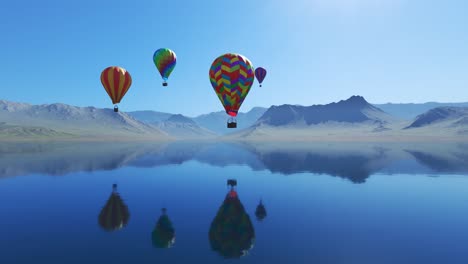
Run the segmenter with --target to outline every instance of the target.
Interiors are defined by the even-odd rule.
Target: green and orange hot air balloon
[[[101,82],[107,93],[111,99],[114,105],[114,111],[118,113],[118,107],[117,105],[122,99],[129,89],[132,83],[132,79],[128,71],[123,68],[116,66],[112,66],[103,70],[101,74]]]
[[[241,55],[232,53],[228,53],[216,58],[212,64],[209,73],[210,81],[219,99],[224,107],[227,114],[231,117],[228,122],[228,128],[234,128],[238,126],[234,118],[237,116],[239,109],[249,92],[254,80],[254,70],[251,62],[245,57]]]
[[[176,65],[177,60],[176,55],[172,50],[166,48],[162,48],[157,50],[156,50],[154,54],[153,55],[153,61],[161,76],[163,80],[163,86],[167,86],[167,81],[170,75],[174,69]]]

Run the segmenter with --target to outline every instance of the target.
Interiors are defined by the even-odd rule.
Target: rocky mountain
[[[189,118],[179,114],[175,114],[177,115],[172,115],[167,119],[161,122],[153,124],[158,128],[170,135],[177,138],[198,138],[215,137],[217,134],[209,130],[198,125],[196,122]]]
[[[229,116],[223,111],[218,112],[214,112],[207,114],[198,116],[192,119],[199,125],[217,133],[221,135],[231,133],[233,132],[232,129],[228,129],[226,126],[226,122]],[[245,113],[242,112],[238,113],[237,120],[237,128],[238,130],[247,128],[253,125],[265,112],[268,108],[258,107],[254,107],[249,111]]]
[[[234,132],[226,127],[226,122],[228,118],[227,114],[223,111],[219,111],[217,112],[213,112],[206,114],[201,115],[191,118],[187,116],[185,121],[189,119],[193,120],[201,129],[207,131],[211,134],[215,133],[216,134],[221,135]],[[154,111],[135,111],[127,113],[136,119],[142,122],[158,126],[161,126],[160,123],[164,122],[174,114]],[[244,113],[240,112],[236,118],[238,123],[238,129],[241,129],[249,127],[254,124],[257,120],[267,109],[262,107],[254,107],[248,112]]]
[[[225,137],[233,139],[240,138],[254,140],[307,140],[314,139],[321,140],[324,138],[334,138],[339,139],[343,138],[356,139],[356,137],[369,138],[383,135],[397,129],[401,129],[401,121],[370,104],[362,96],[353,96],[348,99],[325,105],[302,106],[294,105],[290,105],[272,106],[258,119],[253,126],[233,134]]]
[[[73,135],[66,133],[56,131],[52,129],[41,127],[22,126],[5,124],[7,123],[1,121],[0,126],[0,138],[9,138],[13,137],[18,138],[36,138],[59,137],[64,137],[73,136]]]
[[[149,124],[156,124],[160,122],[164,121],[171,117],[173,114],[161,112],[153,111],[134,111],[132,112],[127,112],[127,114],[128,114],[137,120]]]
[[[227,115],[223,112],[217,112],[192,118],[180,115],[151,111],[140,111],[128,113],[114,113],[112,109],[101,109],[93,107],[77,107],[58,103],[54,104],[34,105],[4,101],[0,100],[0,139],[21,138],[35,139],[50,138],[56,139],[75,138],[88,138],[111,139],[122,137],[131,139],[148,138],[160,140],[173,139],[214,139],[218,138],[230,140],[261,140],[302,141],[306,140],[321,141],[325,140],[342,141],[377,141],[426,140],[445,139],[468,140],[468,107],[441,107],[429,110],[411,121],[396,118],[368,102],[361,96],[353,96],[348,99],[324,105],[301,106],[297,105],[287,105],[273,106],[268,109],[257,107],[246,113],[239,113],[237,118],[238,129],[226,129]]]
[[[440,107],[438,108],[432,109],[423,114],[420,115],[408,126],[404,129],[430,128],[437,129],[437,130],[448,129],[457,130],[458,133],[466,133],[468,130],[468,107]]]
[[[45,136],[92,137],[102,137],[106,138],[119,137],[132,137],[130,138],[145,137],[159,139],[167,139],[170,137],[166,133],[157,128],[151,126],[137,120],[127,114],[122,112],[116,113],[111,109],[101,109],[93,107],[79,107],[56,103],[57,104],[34,105],[4,101],[0,101],[0,121],[3,122],[3,128],[1,133],[3,137]]]
[[[431,109],[431,107],[441,105],[464,105],[465,103],[386,104],[380,105],[373,105],[369,103],[361,96],[353,96],[348,99],[334,103],[323,105],[302,106],[298,105],[287,105],[273,106],[268,109],[257,107],[246,113],[238,113],[238,128],[234,130],[226,128],[227,115],[222,111],[199,116],[191,119],[203,129],[215,132],[228,138],[270,139],[275,138],[287,140],[291,139],[330,138],[355,139],[359,137],[363,139],[378,138],[388,138],[401,139],[405,137],[415,139],[421,136],[421,138],[447,136],[454,136],[462,134],[468,134],[468,118],[460,107],[442,107]],[[439,124],[436,129],[413,132],[404,128],[417,128],[426,126],[430,123]],[[426,109],[430,110],[422,114],[412,121],[406,120],[411,116]],[[169,114],[156,112],[154,120],[161,119]],[[176,130],[160,128],[165,131],[177,135]],[[381,106],[396,114],[392,115],[377,106]]]
[[[379,108],[391,115],[395,117],[408,120],[412,120],[418,116],[432,109],[440,107],[468,107],[468,102],[462,103],[445,103],[430,102],[424,103],[419,104],[415,103],[396,103],[378,104],[374,104],[374,106]]]
[[[362,96],[353,96],[348,99],[325,105],[302,106],[292,105],[271,106],[256,123],[256,125],[285,126],[304,125],[308,126],[331,122],[359,123],[368,121],[377,123],[384,124],[393,119],[392,117],[381,110],[368,103]]]

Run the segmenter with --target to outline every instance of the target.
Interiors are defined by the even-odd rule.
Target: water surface
[[[382,144],[317,143],[313,144],[224,143],[177,142],[160,144],[52,143],[0,144],[0,263],[222,263],[226,262],[263,263],[468,263],[468,176],[468,145],[454,143],[441,145],[416,143]],[[236,179],[238,185],[233,188],[227,185],[228,179]],[[266,212],[257,210],[261,200]]]

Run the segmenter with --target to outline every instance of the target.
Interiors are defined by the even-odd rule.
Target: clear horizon
[[[240,0],[236,5],[220,3],[216,1],[198,1],[194,3],[178,0],[170,1],[140,1],[131,5],[122,1],[83,1],[72,3],[50,0],[36,2],[7,2],[0,11],[0,28],[5,38],[0,44],[0,55],[3,60],[0,69],[4,76],[1,99],[34,104],[64,103],[69,105],[111,108],[112,104],[99,81],[100,72],[107,66],[116,65],[127,69],[133,77],[133,85],[120,104],[121,111],[150,110],[194,116],[223,110],[209,82],[208,70],[213,60],[223,53],[232,52],[243,54],[252,61],[254,67],[262,66],[269,71],[261,89],[256,81],[240,110],[245,113],[255,106],[268,107],[272,105],[291,104],[307,105],[331,103],[346,99],[353,95],[360,95],[373,104],[391,103],[468,102],[468,97],[463,92],[468,86],[468,31],[467,2],[454,0],[442,2],[435,1],[381,0],[296,0],[284,5],[282,1],[266,1],[262,3]],[[152,61],[153,51],[163,47],[171,48],[178,56],[177,66],[168,81],[169,87],[161,87],[162,81]]]

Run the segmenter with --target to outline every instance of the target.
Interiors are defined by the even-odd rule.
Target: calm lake
[[[468,263],[468,144],[447,143],[441,144],[406,143],[276,143],[175,142],[150,144],[112,143],[0,143],[0,263],[278,263],[341,263],[345,264],[416,263]]]

